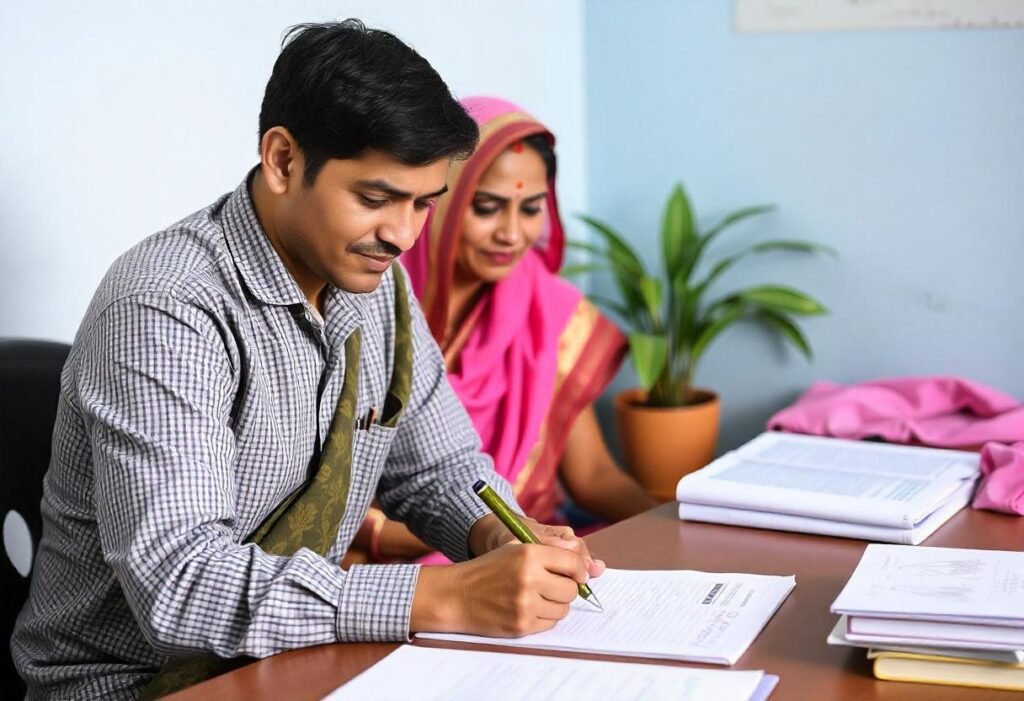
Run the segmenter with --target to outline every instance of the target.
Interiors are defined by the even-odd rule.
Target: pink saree
[[[549,215],[543,235],[507,277],[486,289],[462,326],[447,340],[445,334],[457,243],[462,231],[462,220],[483,174],[499,154],[528,135],[543,134],[554,144],[554,137],[544,126],[512,104],[495,98],[468,98],[462,103],[481,126],[481,141],[469,160],[454,164],[449,180],[450,192],[439,201],[416,245],[402,258],[435,339],[442,345],[452,386],[466,408],[482,440],[483,450],[493,458],[496,471],[513,484],[518,501],[528,515],[542,522],[556,522],[556,509],[562,497],[556,476],[568,434],[579,413],[599,396],[615,374],[626,348],[624,337],[578,290],[557,275],[563,258],[564,234],[558,211],[554,180],[549,180],[546,211]]]

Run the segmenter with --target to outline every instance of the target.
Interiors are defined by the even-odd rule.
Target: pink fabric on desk
[[[916,443],[943,448],[974,448],[985,445],[982,455],[982,479],[973,503],[974,507],[1019,514],[1024,513],[1024,406],[1014,398],[981,384],[955,377],[927,377],[887,379],[847,386],[823,382],[816,383],[792,405],[771,417],[768,422],[768,429],[850,439],[879,438],[896,443]]]
[[[822,382],[816,383],[794,404],[771,417],[768,422],[769,429],[851,439],[878,438],[897,443],[917,442],[936,447],[976,447],[991,441],[1006,443],[1024,440],[1024,406],[1014,398],[981,384],[954,377],[930,377],[881,380],[847,386]]]
[[[981,468],[983,476],[972,505],[976,508],[1024,515],[1024,442],[1018,442],[1011,445],[1005,445],[998,443],[990,443],[984,446],[981,456]]]

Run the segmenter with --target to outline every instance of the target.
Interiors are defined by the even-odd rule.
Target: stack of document
[[[518,638],[500,638],[444,633],[420,633],[415,637],[490,645],[732,665],[743,654],[795,586],[794,576],[710,573],[682,570],[642,571],[608,569],[602,576],[591,580],[590,585],[604,606],[602,612],[579,599],[572,606],[569,615],[551,630]]]
[[[970,501],[979,471],[978,453],[769,432],[726,454],[704,468],[682,478],[677,487],[680,519],[915,545],[924,540]]]
[[[832,606],[832,611],[842,615],[827,641],[832,644],[869,648],[868,657],[874,661],[875,676],[881,679],[1020,690],[1024,687],[1024,552],[942,548],[916,548],[894,545],[869,545],[849,581]]]
[[[406,645],[329,695],[324,701],[362,701],[367,698],[388,701],[475,701],[493,698],[527,701],[565,701],[570,698],[589,701],[617,701],[621,699],[661,699],[735,701],[762,701],[768,698],[779,678],[759,671],[728,671],[501,653],[420,647]]]

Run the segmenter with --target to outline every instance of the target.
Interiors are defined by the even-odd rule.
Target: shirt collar
[[[223,209],[223,229],[234,264],[246,286],[255,297],[266,304],[283,306],[308,303],[302,291],[271,244],[256,215],[248,187],[257,168],[255,166],[227,200]],[[325,320],[330,328],[333,316],[339,313],[343,318],[352,314],[358,318],[364,316],[368,294],[353,294],[328,285],[325,291]],[[343,321],[340,326],[349,326]]]
[[[249,193],[248,184],[255,169],[253,169],[229,197],[223,208],[223,227],[233,261],[245,285],[255,297],[266,304],[277,305],[302,304],[306,301],[302,292],[277,253],[259,222]]]

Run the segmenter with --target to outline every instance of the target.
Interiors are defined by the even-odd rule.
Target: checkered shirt
[[[385,641],[406,639],[418,565],[357,565],[344,572],[338,565],[375,496],[389,517],[404,521],[414,533],[455,560],[466,560],[468,528],[486,511],[468,487],[483,477],[513,504],[510,486],[495,475],[469,419],[447,382],[443,360],[417,305],[413,304],[414,372],[411,400],[398,427],[355,431],[348,509],[326,558],[303,548],[290,557],[272,556],[244,540],[280,502],[304,482],[317,463],[342,385],[345,339],[358,326],[362,331],[358,416],[384,404],[393,357],[394,283],[390,270],[377,291],[360,295],[327,288],[323,320],[315,313],[265,237],[244,182],[232,194],[133,247],[112,265],[90,304],[63,372],[51,462],[44,481],[44,531],[26,604],[11,642],[14,659],[34,698],[131,698],[169,656],[200,653],[262,657],[293,648],[340,641]]]

